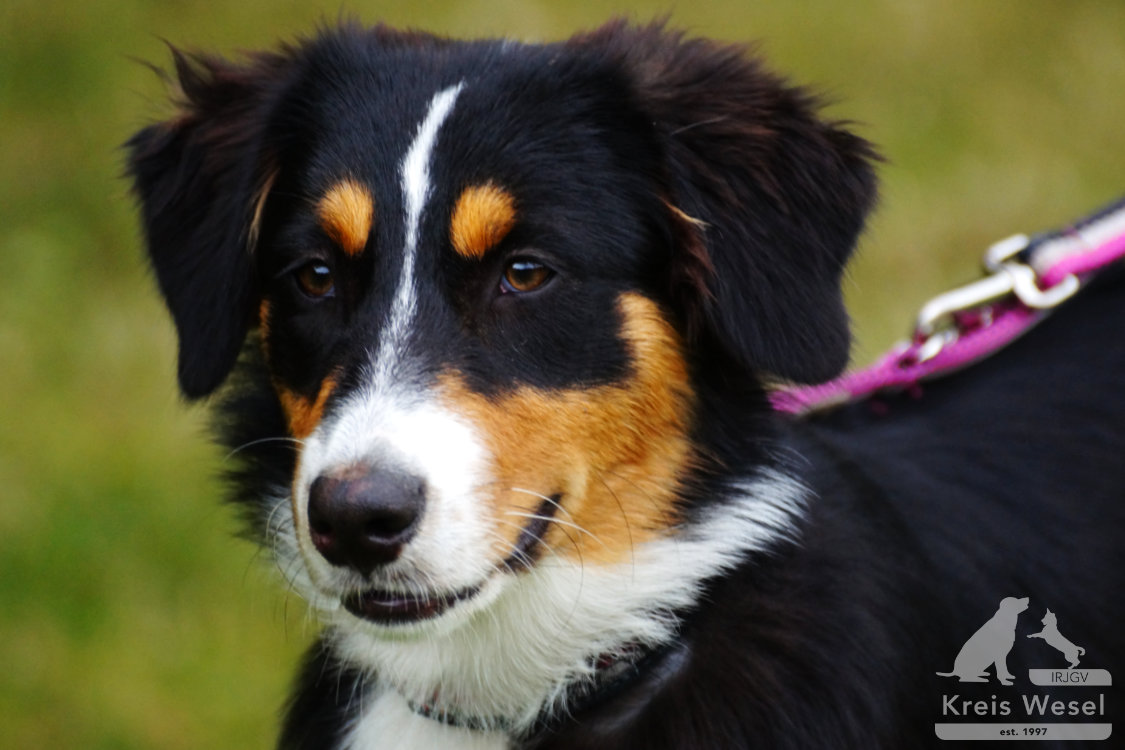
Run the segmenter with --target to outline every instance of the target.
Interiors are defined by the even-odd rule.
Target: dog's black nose
[[[312,541],[319,552],[331,565],[351,567],[366,576],[377,566],[391,562],[399,556],[403,546],[415,533],[424,506],[425,484],[422,479],[405,472],[365,466],[353,466],[341,471],[322,475],[314,480],[309,490],[308,513]]]

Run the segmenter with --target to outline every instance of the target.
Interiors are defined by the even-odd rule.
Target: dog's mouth
[[[438,617],[459,602],[473,598],[480,590],[480,586],[473,586],[453,593],[428,596],[422,596],[377,589],[372,589],[346,597],[341,601],[346,610],[357,617],[377,624],[388,625],[413,623]]]
[[[479,593],[487,580],[452,593],[430,594],[414,594],[377,588],[373,588],[343,597],[342,604],[347,611],[356,617],[381,625],[393,625],[408,624],[437,618],[459,603],[473,598]],[[545,498],[530,516],[506,559],[501,563],[500,568],[514,573],[531,567],[539,557],[543,544],[542,538],[559,507],[560,495]]]

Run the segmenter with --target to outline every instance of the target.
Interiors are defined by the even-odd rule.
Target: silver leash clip
[[[1075,275],[1069,275],[1047,289],[1041,288],[1038,274],[1033,267],[1018,258],[1019,254],[1029,247],[1030,240],[1026,235],[1018,234],[997,242],[988,248],[983,259],[984,266],[989,275],[979,280],[936,296],[924,305],[917,316],[912,341],[917,346],[915,362],[924,362],[934,357],[964,333],[960,320],[965,312],[978,311],[976,326],[987,325],[992,322],[992,304],[1013,296],[1030,309],[1045,310],[1055,307],[1077,292],[1081,283]]]

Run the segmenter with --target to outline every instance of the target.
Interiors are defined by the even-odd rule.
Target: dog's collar
[[[674,637],[659,646],[648,647],[637,644],[628,645],[610,654],[602,655],[593,661],[592,677],[573,683],[565,693],[566,715],[575,715],[619,693],[644,675],[668,653],[679,639]],[[451,726],[481,731],[517,732],[517,724],[510,717],[498,716],[486,718],[464,713],[441,705],[440,697],[436,692],[431,701],[420,703],[403,696],[411,710],[418,715]],[[540,713],[530,728],[520,733],[532,735],[551,729],[560,718],[547,706]]]

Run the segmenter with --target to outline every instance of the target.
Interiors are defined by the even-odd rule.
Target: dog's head
[[[997,615],[1008,618],[1013,618],[1018,617],[1018,614],[1027,610],[1029,606],[1029,597],[1005,597],[1001,602],[998,609]]]
[[[286,503],[270,509],[297,549],[317,595],[377,629],[402,630],[480,610],[544,557],[588,565],[619,563],[650,540],[671,534],[692,501],[686,489],[722,453],[703,425],[719,390],[744,403],[766,377],[813,383],[834,376],[847,361],[849,333],[837,283],[873,196],[872,152],[864,141],[817,117],[813,99],[763,70],[744,50],[616,22],[560,44],[458,43],[418,34],[344,28],[300,44],[237,62],[176,54],[180,113],[137,134],[127,146],[152,266],[180,334],[179,381],[188,398],[206,397],[227,379],[240,355],[265,365],[271,399],[294,446]]]

